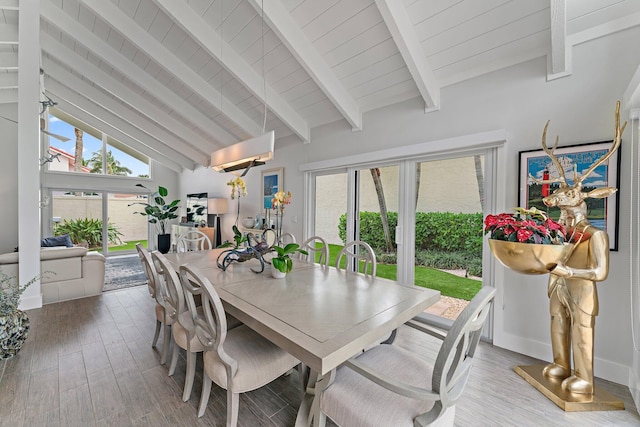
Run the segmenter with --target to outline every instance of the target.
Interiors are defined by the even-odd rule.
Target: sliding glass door
[[[69,234],[74,244],[85,246],[92,250],[100,251],[107,255],[115,255],[135,253],[135,243],[141,243],[146,248],[149,228],[145,216],[134,214],[142,208],[135,202],[146,202],[146,195],[75,190],[65,191],[52,190],[50,198],[51,202],[50,210],[52,220],[50,232],[44,233],[53,235]]]

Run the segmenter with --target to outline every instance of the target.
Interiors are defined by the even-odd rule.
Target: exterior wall
[[[128,206],[140,199],[135,195],[116,195],[110,194],[108,200],[108,209],[109,215],[108,222],[113,224],[122,234],[121,238],[122,242],[147,239],[147,221],[145,217],[134,213],[141,210],[141,206]],[[102,218],[102,196],[86,196],[58,195],[53,197],[53,217],[67,220],[83,218],[98,219]]]

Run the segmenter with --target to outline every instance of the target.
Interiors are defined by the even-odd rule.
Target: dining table
[[[302,260],[294,260],[293,270],[281,279],[274,279],[270,273],[271,264],[266,263],[264,271],[259,273],[261,266],[257,259],[233,263],[224,270],[218,267],[217,260],[223,249],[165,254],[168,260],[176,270],[184,264],[197,267],[216,289],[226,311],[258,333],[294,356],[311,370],[311,381],[298,413],[296,425],[307,425],[311,422],[310,411],[315,392],[314,385],[345,361],[392,333],[397,328],[439,300],[440,291],[413,286],[402,285],[390,280],[323,266]]]

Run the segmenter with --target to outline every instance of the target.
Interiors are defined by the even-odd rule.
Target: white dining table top
[[[312,369],[323,375],[377,340],[388,335],[396,328],[439,300],[439,291],[412,286],[403,286],[386,279],[368,277],[294,259],[294,269],[283,279],[271,278],[270,266],[266,265],[264,273],[254,273],[250,268],[259,269],[259,262],[255,260],[232,264],[224,272],[215,265],[219,250],[166,254],[174,267],[187,263],[200,269],[214,286],[223,302],[225,310],[259,333],[296,357]]]

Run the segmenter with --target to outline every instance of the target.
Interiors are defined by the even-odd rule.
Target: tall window
[[[80,173],[91,173],[111,175],[139,177],[149,177],[149,159],[144,155],[133,150],[124,144],[67,114],[52,107],[49,114],[49,150],[52,155],[57,155],[57,161],[48,163],[49,171],[56,171]]]

